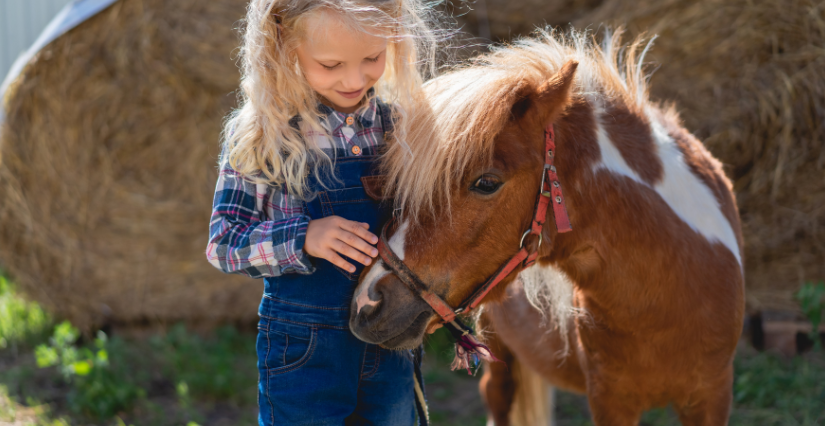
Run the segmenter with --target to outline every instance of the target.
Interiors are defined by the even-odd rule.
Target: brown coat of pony
[[[559,35],[545,32],[508,47],[503,47],[425,85],[427,107],[417,110],[409,140],[412,156],[394,145],[384,160],[389,188],[402,212],[400,225],[389,241],[406,265],[452,306],[456,306],[518,250],[521,234],[529,227],[544,162],[544,129],[553,124],[557,136],[555,160],[574,231],[559,235],[549,209],[537,266],[516,270],[485,298],[480,323],[493,351],[506,362],[488,364],[481,386],[494,423],[507,426],[515,395],[529,384],[513,375],[507,364],[517,361],[556,386],[587,394],[596,425],[634,425],[646,409],[671,403],[685,425],[724,425],[730,412],[733,354],[742,326],[744,306],[740,224],[731,188],[717,160],[681,125],[674,111],[661,109],[648,100],[637,44],[629,47],[620,62],[615,37],[608,36],[602,49],[580,34]],[[351,330],[362,339],[398,348],[414,347],[438,321],[428,306],[416,298],[379,262],[363,275],[352,304]]]

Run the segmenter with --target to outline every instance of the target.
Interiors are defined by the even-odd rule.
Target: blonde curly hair
[[[424,75],[434,75],[436,39],[432,24],[434,12],[419,0],[252,0],[248,7],[240,55],[242,72],[240,100],[240,107],[231,114],[224,126],[223,142],[231,167],[252,181],[279,186],[284,185],[290,193],[301,198],[308,197],[304,182],[311,171],[317,175],[324,165],[331,165],[331,159],[318,147],[313,138],[304,138],[301,133],[309,131],[328,133],[321,123],[318,108],[319,97],[312,89],[300,69],[295,51],[307,34],[307,18],[322,11],[336,12],[336,18],[350,29],[388,38],[386,70],[374,89],[384,102],[395,105],[393,135],[396,142],[406,144],[407,118],[412,112],[415,95],[421,87]],[[300,129],[296,129],[289,121],[296,116],[301,120]]]

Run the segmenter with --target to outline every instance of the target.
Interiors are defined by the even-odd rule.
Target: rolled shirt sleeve
[[[303,250],[310,216],[305,215],[301,203],[290,196],[283,189],[264,184],[257,184],[245,178],[230,167],[226,155],[222,155],[210,222],[209,241],[206,252],[207,259],[212,265],[226,273],[237,273],[256,278],[279,276],[288,273],[311,274],[314,268]]]

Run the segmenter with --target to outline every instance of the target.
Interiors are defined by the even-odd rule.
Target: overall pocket
[[[311,357],[317,342],[317,330],[313,327],[283,322],[261,317],[259,322],[256,346],[258,358],[258,367],[261,373],[268,375],[280,374],[296,370],[305,364]]]

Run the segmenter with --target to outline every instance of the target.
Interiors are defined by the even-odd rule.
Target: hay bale
[[[825,6],[810,0],[697,0],[688,2],[677,0],[606,0],[604,4],[576,22],[577,27],[594,26],[600,23],[627,26],[631,37],[644,33],[659,35],[647,60],[659,67],[652,78],[652,94],[655,99],[675,101],[687,125],[724,164],[734,184],[743,224],[748,305],[750,309],[798,309],[792,295],[804,281],[825,280],[825,94]]]
[[[472,1],[456,0],[447,0],[446,5],[446,12],[455,18],[465,31],[469,31],[483,40],[490,41],[506,41],[518,35],[524,35],[530,33],[538,26],[566,26],[585,15],[601,4],[605,0],[476,0]]]
[[[182,320],[199,325],[254,320],[261,287],[242,277],[224,275],[208,264],[204,258],[222,119],[232,106],[240,75],[232,57],[239,38],[233,29],[245,13],[245,0],[166,1],[162,0],[121,0],[48,45],[26,68],[5,97],[7,117],[0,134],[0,264],[29,296],[85,329],[108,320],[118,323],[166,323]]]

